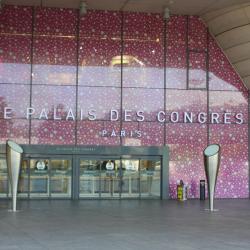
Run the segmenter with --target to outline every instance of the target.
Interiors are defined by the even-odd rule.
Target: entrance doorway
[[[24,153],[20,173],[18,189],[18,197],[30,199],[34,198],[57,199],[55,198],[72,199],[162,199],[168,197],[168,153],[167,148],[152,147],[73,147],[53,146],[23,145]],[[0,189],[0,197],[10,197],[11,195],[7,177],[7,168],[4,154],[0,155],[1,170],[3,170],[0,174],[0,184],[4,187]]]
[[[145,157],[141,156],[135,157],[125,157],[117,158],[113,156],[108,157],[99,157],[95,158],[91,157],[84,157],[86,158],[79,157],[79,197],[84,198],[159,198],[161,197],[161,157]]]

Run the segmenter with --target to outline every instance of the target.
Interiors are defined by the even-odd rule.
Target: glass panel
[[[122,171],[121,192],[121,196],[124,197],[139,197],[140,193],[139,192],[140,187],[139,176],[139,160],[125,159],[123,160],[122,161]]]
[[[102,164],[102,161],[96,160],[80,160],[80,172],[79,191],[79,196],[82,197],[99,197],[100,189],[100,184],[99,177],[100,173],[99,171]]]
[[[153,89],[131,88],[124,88],[123,91],[123,107],[124,117],[123,121],[135,121],[142,120],[142,114],[144,117],[144,121],[155,121],[157,116],[158,111],[164,109],[164,91],[161,89]],[[141,116],[137,115],[140,110],[141,112]]]
[[[248,121],[248,96],[246,92],[230,91],[223,91],[223,93],[220,91],[210,91],[209,94],[209,109],[210,113],[218,113],[219,116],[217,120],[215,119],[210,122],[215,123],[224,123],[229,124],[242,123],[240,122],[247,123]]]
[[[54,121],[48,120],[42,121],[36,120],[32,120],[31,125],[31,143],[34,144],[42,144],[59,145],[74,144],[75,140],[75,122],[73,121]]]
[[[80,113],[79,115],[80,119],[90,119],[94,117],[93,115],[91,116],[88,114],[91,112],[95,115],[95,119],[100,120],[110,120],[110,115],[112,109],[120,111],[121,99],[121,89],[119,88],[107,87],[81,87],[81,85],[78,89],[78,109]]]
[[[0,159],[0,197],[5,197],[7,196],[8,184],[7,166],[6,160],[4,159]]]
[[[123,60],[123,86],[126,87],[164,88],[164,69],[163,71],[164,63],[163,37],[164,23],[159,14],[133,13],[124,12],[124,37]]]
[[[52,37],[40,37],[35,39],[34,43],[34,47],[33,84],[45,84],[68,85],[76,85],[76,63],[77,65],[76,56],[76,39],[73,37],[68,38],[62,37],[58,38]]]
[[[29,139],[29,121],[25,119],[14,119],[8,120],[0,119],[0,142],[1,144],[5,144],[6,142],[6,140],[11,139],[20,144],[28,144],[29,142],[28,137]]]
[[[7,83],[26,83],[26,84],[30,82],[30,71],[31,67],[30,62],[31,42],[32,24],[32,7],[15,6],[5,5],[4,8],[1,8],[0,19],[0,82]]]
[[[186,89],[187,64],[186,49],[187,51],[186,44],[186,17],[182,16],[171,16],[170,20],[167,23],[166,32],[167,32],[166,61],[166,73],[167,77],[166,82],[166,88],[182,89]]]
[[[71,182],[72,176],[71,178],[72,172],[71,161],[66,159],[60,159],[56,160],[51,160],[50,165],[51,166],[50,171],[50,177],[51,175],[50,184],[50,188],[51,196],[56,197],[71,197]]]
[[[37,118],[43,120],[50,119],[57,120],[59,119],[64,120],[73,120],[73,118],[69,116],[69,111],[71,110],[75,120],[75,116],[76,107],[75,102],[76,98],[75,87],[69,86],[44,86],[40,85],[38,86],[33,86],[32,91],[32,105],[35,110],[34,114],[31,118]],[[45,109],[46,114],[41,115],[42,109]],[[68,115],[68,119],[67,118]]]
[[[0,108],[1,106],[0,114],[0,118],[4,118],[4,108],[7,107],[13,109],[11,110],[7,110],[9,111],[7,117],[12,118],[26,118],[26,107],[29,107],[30,91],[29,93],[30,87],[27,85],[7,84],[0,84],[0,90],[1,88],[0,97]]]
[[[31,159],[30,162],[30,196],[33,197],[49,197],[49,160],[47,159]]]
[[[77,144],[80,145],[108,145],[112,146],[116,145],[120,145],[120,122],[118,121],[78,121],[77,124]]]
[[[29,188],[29,171],[28,160],[23,160],[21,164],[20,175],[19,174],[18,191],[18,197],[26,197],[28,196]],[[10,191],[11,193],[11,190]]]
[[[197,16],[189,16],[188,19],[188,43],[189,49],[198,50],[205,50],[207,45],[207,29],[203,21]]]
[[[190,89],[201,88],[205,89],[206,87],[206,54],[204,53],[196,53],[190,52],[189,55],[189,84],[188,86]]]
[[[205,178],[204,168],[204,164],[203,151],[207,145],[207,124],[185,124],[182,123],[178,124],[166,124],[166,140],[169,147],[169,156],[170,160],[169,165],[169,183],[170,187],[169,194],[171,198],[176,199],[176,187],[178,181],[183,180],[184,184],[188,184],[188,197],[193,198],[199,198],[199,181]]]
[[[121,14],[117,12],[107,11],[104,12],[88,10],[88,13],[80,19],[79,38],[79,57],[78,66],[79,85],[92,86],[121,86],[121,67],[120,69],[121,61]]]
[[[76,85],[76,84],[77,46],[76,38],[77,22],[77,12],[70,9],[62,9],[58,10],[53,8],[37,8],[36,11],[34,32],[35,32],[34,44],[33,67],[33,84],[38,84]]]
[[[31,60],[30,62],[31,54],[30,56],[31,48],[31,37],[27,36],[5,35],[0,35],[0,83],[7,83],[26,84],[30,84]]]
[[[101,193],[101,197],[104,198],[119,197],[120,194],[121,184],[120,160],[109,159],[111,160],[106,160],[102,161],[101,168],[100,179]]]
[[[160,186],[161,188],[161,161],[159,160],[141,160],[140,165],[140,185],[141,197],[159,198],[161,195]]]
[[[1,8],[0,23],[0,33],[9,33],[18,34],[16,33],[25,34],[31,34],[32,30],[32,7],[14,6],[9,5],[5,5],[4,8]]]
[[[240,126],[236,124],[210,124],[210,143],[216,143],[220,144],[221,148],[221,160],[220,167],[216,189],[215,197],[222,198],[249,198],[249,174],[248,151],[248,124],[241,124]]]

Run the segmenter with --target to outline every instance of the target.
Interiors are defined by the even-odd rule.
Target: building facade
[[[189,186],[188,197],[193,198],[199,197],[199,180],[204,179],[203,150],[210,143],[219,143],[222,149],[221,166],[218,178],[216,198],[249,198],[248,147],[248,90],[200,19],[195,16],[172,16],[168,21],[158,14],[90,10],[85,16],[80,17],[77,10],[49,8],[5,6],[0,12],[0,141],[2,145],[0,157],[0,189],[1,197],[9,196],[4,147],[7,139],[11,139],[24,146],[26,154],[23,161],[19,187],[19,197],[92,198],[161,198],[165,183],[170,198],[176,198],[176,182],[181,179]],[[164,147],[169,151],[168,168],[164,170]]]

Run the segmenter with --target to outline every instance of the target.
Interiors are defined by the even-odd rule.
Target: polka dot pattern
[[[30,83],[31,62],[30,57],[31,59],[31,37],[29,36],[5,35],[5,36],[0,34],[0,83],[9,83],[26,84]]]
[[[3,119],[4,115],[4,108],[7,107],[12,108],[12,111],[10,115],[7,115],[14,118],[25,118],[26,116],[25,111],[26,113],[26,107],[29,107],[30,97],[30,88],[28,85],[10,84],[0,84],[0,119]]]
[[[33,117],[34,118],[39,118],[42,109],[45,109],[48,114],[48,119],[53,119],[54,113],[54,109],[57,109],[56,116],[60,117],[65,120],[66,117],[69,109],[72,109],[75,115],[76,108],[75,99],[76,98],[75,91],[75,87],[69,86],[52,86],[40,85],[38,86],[33,86],[32,91],[32,106],[36,111]],[[46,99],[43,98],[46,96]]]
[[[120,127],[120,123],[118,122],[102,121],[78,121],[77,124],[77,131],[78,145],[111,145],[109,146],[116,145],[120,145],[120,137],[116,136],[119,132]],[[105,129],[109,134],[109,136],[102,136],[102,135],[101,131]],[[110,136],[113,130],[115,131],[115,135],[111,137],[112,136]]]
[[[16,119],[6,120],[0,119],[0,143],[2,144],[6,144],[7,139],[11,139],[18,143],[23,144],[28,144],[29,142],[29,121],[22,119]]]
[[[110,110],[114,109],[119,111],[120,114],[120,106],[121,92],[120,88],[113,88],[91,87],[79,87],[78,92],[78,106],[82,111],[82,119],[88,119],[88,114],[90,110],[95,110],[96,119],[99,120],[110,120]],[[95,98],[94,102],[92,98],[93,97]]]
[[[172,16],[166,25],[166,48],[164,48],[164,21],[160,15],[140,13],[124,13],[123,23],[121,12],[99,11],[88,11],[87,15],[80,18],[79,41],[77,31],[77,11],[69,9],[35,8],[34,36],[32,42],[32,8],[7,6],[0,10],[0,142],[4,144],[8,137],[26,145],[31,139],[31,144],[72,145],[101,145],[162,146],[166,142],[170,149],[169,178],[171,198],[176,198],[176,182],[181,179],[189,186],[188,197],[199,198],[199,180],[204,178],[203,151],[208,143],[219,143],[222,148],[221,165],[215,197],[224,198],[248,198],[248,91],[226,57],[211,36],[207,36],[207,29],[200,19],[194,16]],[[201,112],[207,113],[207,103],[209,103],[209,112],[218,112],[222,123],[225,112],[232,113],[231,124],[200,124],[197,120],[197,114]],[[125,109],[132,111],[132,122],[109,121],[110,108],[120,110],[122,97],[123,121]],[[29,105],[31,88],[32,90],[32,105],[37,111],[31,121],[31,134],[29,134],[29,121],[25,119],[25,110]],[[14,114],[17,119],[3,120],[3,110],[6,105],[12,105],[16,110]],[[80,117],[80,107],[83,111],[83,120],[65,120],[69,108]],[[192,112],[196,115],[193,119],[193,123],[184,123],[183,112]],[[156,115],[161,110],[166,112],[166,124],[156,122]],[[170,113],[176,111],[181,115],[177,124],[169,123]],[[96,109],[97,121],[87,120],[87,111],[92,108]],[[144,110],[145,122],[136,122],[136,114],[137,110]],[[48,110],[49,120],[38,120],[42,108]],[[236,124],[235,114],[241,112],[244,116],[243,125]],[[207,65],[209,67],[209,93],[205,90]],[[52,119],[54,107],[58,109],[57,115],[65,119],[57,121]],[[134,131],[141,131],[141,137],[131,136]],[[120,129],[126,131],[126,137],[120,137]],[[123,68],[121,72],[121,55],[123,51]],[[189,86],[193,90],[187,90],[187,75],[189,80]],[[101,135],[103,130],[107,130],[108,136]],[[164,87],[164,70],[166,74],[166,84]],[[209,52],[209,65],[205,64]],[[31,73],[31,60],[33,56],[33,64]],[[166,70],[164,66],[164,58],[166,58]],[[31,78],[33,86],[29,86]]]
[[[75,122],[71,121],[58,121],[46,120],[42,121],[32,120],[31,127],[31,144],[42,144],[59,145],[74,144],[75,140]]]

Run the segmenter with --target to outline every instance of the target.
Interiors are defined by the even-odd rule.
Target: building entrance
[[[159,199],[167,197],[168,163],[168,156],[166,148],[150,147],[145,148],[141,147],[60,147],[47,146],[45,147],[24,145],[24,156],[22,162],[19,180],[18,193],[18,198],[41,198],[54,199],[58,198],[69,199],[126,199],[130,198],[137,199]],[[0,180],[0,197],[10,197],[11,195],[8,185],[6,161],[3,154],[0,158],[1,165]]]
[[[146,157],[140,156],[136,157],[124,157],[118,158],[110,156],[111,157],[103,157],[94,159],[88,157],[79,159],[79,197],[82,198],[88,197],[93,198],[95,197],[100,198],[161,198],[161,157]]]

